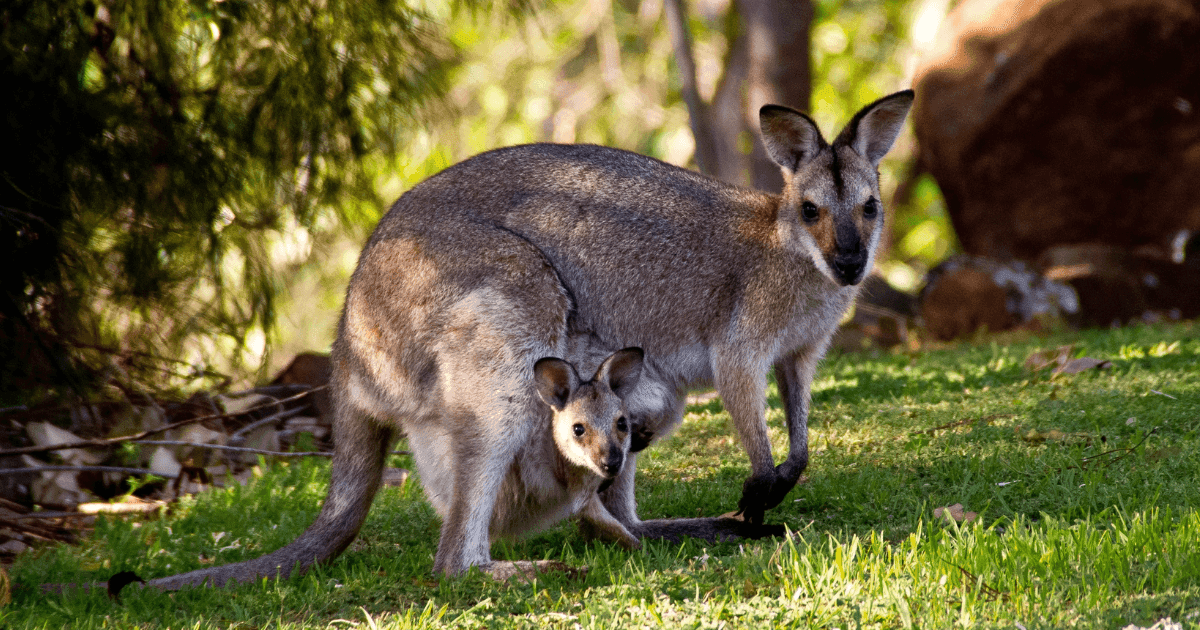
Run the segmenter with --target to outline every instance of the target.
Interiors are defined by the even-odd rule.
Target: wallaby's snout
[[[839,254],[834,258],[832,266],[835,273],[843,286],[854,285],[861,281],[867,257],[865,250],[860,252],[853,252],[849,254]]]
[[[854,285],[861,281],[864,275],[869,258],[869,252],[855,226],[851,225],[837,229],[836,247],[834,254],[829,261],[831,267],[838,280],[843,286]]]
[[[625,457],[625,450],[621,443],[610,443],[607,455],[601,465],[601,469],[606,477],[613,478],[618,475],[623,465]]]

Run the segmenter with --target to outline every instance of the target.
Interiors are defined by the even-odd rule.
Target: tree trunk
[[[810,28],[814,10],[809,0],[739,0],[736,4],[744,20],[749,57],[746,98],[744,104],[746,126],[757,136],[759,127],[758,110],[765,104],[779,104],[803,110],[809,109],[811,92]],[[773,192],[781,191],[783,182],[779,166],[767,156],[761,142],[754,142],[750,162],[750,182],[753,187]]]
[[[666,0],[666,16],[696,143],[696,160],[701,171],[732,183],[774,192],[780,191],[783,183],[779,168],[766,154],[759,139],[758,109],[767,104],[779,104],[803,110],[808,110],[811,91],[810,39],[809,34],[813,11],[810,0],[738,0],[734,8],[738,13],[739,28],[726,59],[725,69],[712,103],[704,103],[696,90],[695,66],[685,12],[681,0]]]

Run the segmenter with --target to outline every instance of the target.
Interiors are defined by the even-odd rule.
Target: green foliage
[[[1193,546],[1200,533],[1200,500],[1194,488],[1200,462],[1196,417],[1200,414],[1200,339],[1196,323],[1058,335],[1047,339],[1020,335],[935,352],[832,356],[819,369],[810,428],[812,459],[806,480],[768,518],[798,532],[792,540],[668,544],[651,541],[638,553],[581,540],[569,523],[525,541],[493,545],[497,559],[555,559],[591,568],[584,576],[542,575],[535,581],[498,584],[476,573],[453,581],[430,577],[439,522],[415,485],[382,491],[360,538],[343,557],[298,579],[255,584],[228,591],[194,590],[168,594],[128,590],[118,606],[100,593],[45,597],[34,586],[42,581],[92,581],[126,568],[147,577],[250,557],[290,541],[314,519],[327,477],[327,463],[310,461],[275,467],[247,486],[210,493],[183,503],[160,521],[117,516],[98,522],[95,537],[79,547],[52,547],[21,557],[13,567],[14,602],[0,612],[0,625],[11,628],[213,628],[246,627],[324,628],[336,625],[388,628],[605,628],[1016,627],[1036,628],[1149,626],[1165,617],[1200,628],[1200,559]],[[645,451],[639,459],[638,496],[642,517],[715,515],[734,509],[748,468],[727,415],[717,401],[691,407],[680,433]],[[1077,353],[1113,362],[1110,369],[1056,376],[1022,367],[1030,352],[1074,342]],[[956,524],[934,518],[933,508],[955,503],[981,515],[975,523]],[[782,412],[773,389],[769,419],[776,454],[787,446]]]
[[[8,395],[27,378],[37,379],[28,335],[35,333],[77,359],[80,346],[114,348],[127,359],[124,369],[137,368],[136,351],[180,357],[202,367],[218,357],[236,365],[242,351],[262,356],[262,335],[274,323],[279,267],[306,259],[311,241],[336,227],[340,219],[379,205],[364,155],[396,153],[423,105],[443,90],[445,65],[454,55],[420,11],[401,3],[330,0],[318,3],[254,2],[243,0],[133,0],[98,3],[88,0],[14,0],[0,9],[0,74],[9,95],[1,130],[7,149],[0,158],[0,245],[14,262],[0,272],[0,334],[6,363],[0,386]]]

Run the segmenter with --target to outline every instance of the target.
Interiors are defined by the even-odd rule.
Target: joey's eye
[[[864,218],[871,219],[875,218],[879,211],[879,203],[873,196],[863,205],[863,214]]]
[[[628,424],[626,419],[624,416],[620,416],[617,420],[616,425],[617,430],[621,432],[628,432]]]
[[[585,433],[586,430],[583,424],[579,423],[573,425],[573,432],[576,437],[582,437]]]
[[[819,210],[815,204],[809,201],[806,201],[801,204],[801,217],[805,222],[810,223],[816,222],[819,218]]]

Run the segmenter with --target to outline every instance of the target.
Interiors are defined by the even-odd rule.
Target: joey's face
[[[573,364],[554,357],[544,357],[534,364],[534,385],[538,395],[552,410],[552,434],[558,450],[572,464],[589,469],[600,477],[611,480],[619,473],[630,448],[630,426],[624,402],[638,383],[645,355],[641,348],[631,347],[614,352],[602,362],[591,381],[581,381]]]
[[[780,220],[788,226],[790,245],[806,254],[823,274],[841,286],[857,285],[873,267],[875,251],[883,231],[884,215],[878,188],[877,172],[872,164],[848,147],[835,145],[824,148],[816,157],[800,167],[784,191]]]
[[[630,425],[620,398],[602,382],[589,382],[579,386],[562,409],[554,411],[553,424],[554,439],[560,451],[566,459],[576,465],[585,467],[601,477],[608,479],[614,478],[620,471],[630,447]]]

